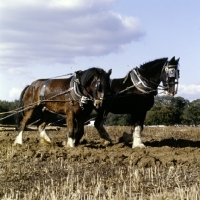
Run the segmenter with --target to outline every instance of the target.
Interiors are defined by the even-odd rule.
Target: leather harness
[[[92,100],[91,97],[89,98],[83,95],[80,89],[80,84],[79,80],[76,76],[76,74],[73,76],[72,77],[70,83],[70,88],[67,90],[52,97],[50,97],[50,99],[55,98],[53,97],[59,96],[66,93],[70,92],[70,94],[72,98],[70,101],[78,101],[81,107],[82,108],[83,108],[83,104],[87,104],[88,100]],[[47,79],[44,83],[44,84],[41,89],[40,94],[40,99],[41,103],[39,104],[45,105],[45,101],[49,101],[45,99],[45,94],[46,88],[48,85],[53,79]],[[73,103],[72,104],[73,106]]]

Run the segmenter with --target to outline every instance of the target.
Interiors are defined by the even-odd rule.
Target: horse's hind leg
[[[131,133],[124,132],[123,135],[119,140],[119,141],[123,142],[128,143],[133,141],[133,135],[135,128],[133,124],[131,131]]]
[[[68,112],[66,115],[66,121],[68,129],[68,136],[67,145],[65,146],[70,147],[75,147],[75,135],[77,134],[75,134],[77,127],[75,126],[78,126],[74,116],[74,114],[71,110],[71,112]]]
[[[31,117],[33,113],[33,110],[35,109],[30,109],[32,110],[27,110],[24,114],[24,115],[20,123],[20,129],[19,129],[20,131],[15,140],[13,145],[19,144],[22,145],[23,143],[23,133],[25,129],[26,125],[28,121]]]
[[[38,129],[40,136],[40,143],[45,144],[50,144],[52,143],[51,140],[47,134],[45,130],[46,125],[48,121],[49,117],[47,115],[49,114],[44,114],[41,120],[42,124],[41,122],[39,126],[38,125]]]

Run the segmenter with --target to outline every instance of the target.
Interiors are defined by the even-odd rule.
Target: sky
[[[178,93],[175,97],[180,96],[190,101],[200,98],[200,14],[199,10],[200,6],[200,0],[195,0],[191,1],[187,0],[153,0],[149,1],[143,0],[26,0],[0,0],[0,100],[13,101],[19,98],[21,92],[25,86],[40,78],[51,78],[72,73],[78,70],[83,70],[93,67],[99,67],[107,71],[112,68],[111,78],[123,78],[132,68],[156,59],[166,57],[170,59],[174,56],[179,59],[180,75]]]

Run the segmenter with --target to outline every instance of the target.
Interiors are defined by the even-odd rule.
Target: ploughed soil
[[[53,145],[44,145],[40,143],[39,134],[35,131],[25,131],[23,137],[24,144],[13,147],[12,145],[17,134],[17,131],[1,131],[0,134],[0,198],[5,190],[3,189],[10,187],[22,190],[33,187],[30,180],[48,179],[48,175],[45,175],[45,168],[51,173],[51,169],[47,167],[59,162],[59,168],[57,172],[52,168],[51,178],[55,177],[54,181],[67,175],[68,172],[62,168],[62,161],[67,167],[68,163],[74,171],[74,174],[81,177],[87,170],[88,180],[97,173],[102,177],[107,178],[115,175],[113,171],[111,175],[111,169],[126,169],[129,165],[138,168],[150,168],[165,169],[171,167],[183,167],[185,171],[180,179],[187,175],[189,177],[189,173],[193,176],[190,181],[193,185],[196,181],[195,176],[199,178],[200,170],[200,128],[192,127],[164,127],[160,128],[154,127],[145,127],[141,135],[143,141],[146,147],[142,149],[138,148],[132,149],[132,143],[125,144],[120,138],[125,131],[130,133],[131,127],[115,126],[106,127],[114,143],[110,144],[105,144],[98,134],[94,127],[85,126],[85,133],[81,141],[80,145],[74,148],[67,148],[63,145],[63,141],[66,141],[66,136],[67,128],[62,128],[56,131],[47,130],[47,133],[53,141]]]
[[[71,162],[84,162],[82,161],[101,163],[101,162],[118,165],[126,165],[130,163],[139,167],[169,166],[174,166],[183,164],[186,165],[200,164],[200,128],[180,127],[164,127],[160,128],[150,127],[145,127],[141,135],[142,140],[146,147],[142,149],[138,148],[132,149],[132,143],[125,144],[122,139],[123,132],[130,132],[132,127],[118,126],[114,126],[106,127],[106,129],[109,133],[113,141],[113,144],[105,144],[103,140],[99,137],[98,133],[94,127],[85,126],[85,133],[79,145],[74,148],[67,148],[62,144],[68,139],[66,138],[67,128],[61,128],[57,131],[47,130],[47,133],[53,142],[50,146],[41,144],[39,138],[37,131],[25,131],[23,135],[23,144],[15,147],[17,150],[13,156],[16,159],[22,157],[24,153],[28,157],[35,159],[39,159],[42,161],[47,161],[50,159],[62,158]],[[0,133],[0,144],[1,148],[11,146],[17,134],[17,131],[4,131]]]

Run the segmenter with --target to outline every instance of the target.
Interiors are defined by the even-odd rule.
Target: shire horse
[[[64,79],[42,79],[34,81],[31,85],[25,87],[21,94],[20,99],[20,107],[18,113],[18,119],[19,133],[14,141],[14,145],[23,143],[22,140],[23,133],[28,122],[30,120],[34,113],[39,112],[41,116],[38,126],[38,130],[40,135],[40,139],[41,143],[51,144],[51,140],[46,133],[45,129],[46,125],[50,122],[51,115],[48,113],[55,113],[63,115],[66,115],[66,122],[68,129],[68,139],[65,145],[68,147],[74,147],[78,144],[75,138],[79,135],[84,135],[84,124],[85,120],[90,114],[94,108],[98,110],[101,106],[103,100],[109,92],[110,86],[109,84],[110,80],[111,69],[107,72],[100,68],[91,68],[84,71],[79,71],[75,72],[74,76]],[[109,134],[103,137],[109,138]]]
[[[132,142],[132,148],[139,147],[145,147],[141,140],[141,136],[140,135],[143,129],[143,126],[147,111],[151,109],[154,103],[154,96],[157,95],[159,87],[164,90],[165,94],[173,96],[177,93],[179,74],[178,64],[179,62],[179,58],[176,60],[174,56],[172,59],[168,61],[168,58],[157,59],[153,61],[145,63],[139,67],[133,68],[124,78],[114,79],[112,80],[110,88],[111,90],[111,96],[104,101],[101,109],[97,110],[97,114],[94,125],[100,135],[109,135],[105,129],[103,125],[106,117],[109,112],[116,114],[130,114],[132,119],[132,133],[123,133],[122,141],[127,142]],[[106,140],[111,142],[110,136]],[[160,86],[160,82],[162,82],[164,86]]]

